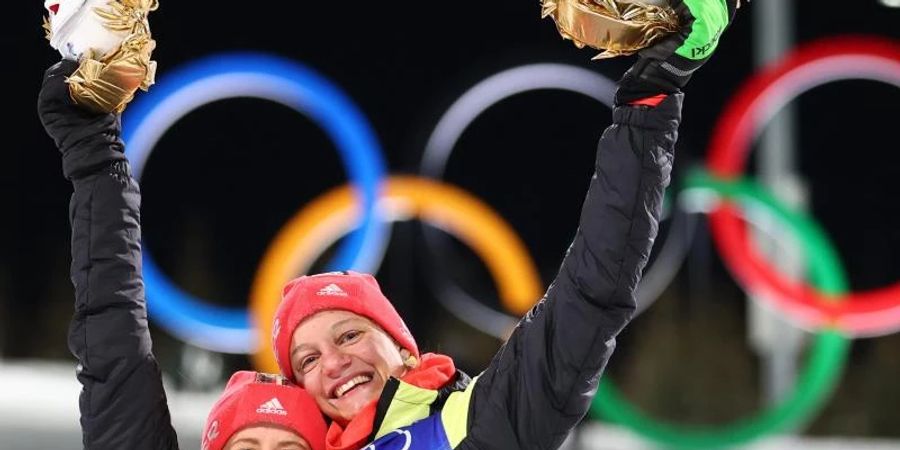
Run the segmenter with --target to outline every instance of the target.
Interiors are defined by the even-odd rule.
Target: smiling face
[[[305,440],[293,432],[279,427],[271,426],[257,426],[244,429],[234,434],[225,445],[224,450],[310,450],[310,448]]]
[[[323,413],[344,426],[364,407],[379,397],[389,377],[401,377],[406,371],[400,349],[393,339],[373,322],[362,316],[342,310],[329,310],[317,313],[302,322],[293,333],[291,343],[291,362],[293,373],[298,383],[312,395]]]

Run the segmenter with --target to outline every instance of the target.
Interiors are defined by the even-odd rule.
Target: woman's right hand
[[[70,60],[64,59],[46,70],[37,103],[37,112],[46,132],[53,139],[63,158],[63,171],[66,178],[71,180],[92,172],[110,162],[124,159],[124,145],[120,139],[121,131],[119,115],[114,113],[97,113],[77,105],[71,96],[67,79],[78,67],[80,63]]]
[[[65,79],[78,68],[78,62],[71,60],[63,59],[46,70],[38,99],[37,108],[40,119],[48,135],[58,142],[62,136],[62,130],[58,128],[60,116],[72,113],[73,109],[77,108],[69,93],[69,89]]]
[[[616,95],[616,104],[624,104],[661,94],[670,94],[680,91],[687,83],[694,72],[707,62],[717,47],[721,36],[732,22],[741,0],[671,0],[671,4],[678,15],[681,29],[640,52],[638,61],[627,71],[619,82],[619,90]]]

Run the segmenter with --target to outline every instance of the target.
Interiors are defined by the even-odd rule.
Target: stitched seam
[[[660,65],[660,67],[669,72],[677,76],[681,77],[685,77],[691,75],[697,69],[683,70],[678,68],[668,62],[664,61]]]

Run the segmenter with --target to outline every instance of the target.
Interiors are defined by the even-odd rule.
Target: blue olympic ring
[[[379,249],[386,240],[388,229],[375,215],[374,207],[379,196],[379,187],[386,171],[380,146],[366,118],[345,94],[327,80],[310,69],[292,61],[256,53],[229,53],[211,56],[169,73],[155,85],[149,93],[140,97],[130,106],[123,122],[127,156],[131,162],[135,178],[140,179],[144,165],[154,147],[167,129],[194,109],[214,101],[240,97],[258,98],[282,104],[308,117],[322,127],[336,145],[351,180],[361,194],[363,211],[359,227],[343,242],[328,270],[353,269],[367,271],[379,258]],[[146,247],[143,254],[144,276],[151,317],[180,339],[206,349],[229,353],[249,353],[255,350],[256,340],[247,308],[227,308],[211,305],[181,290],[168,279],[154,262]]]

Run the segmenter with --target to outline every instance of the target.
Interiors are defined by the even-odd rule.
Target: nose
[[[322,354],[320,364],[321,364],[324,375],[331,378],[337,378],[343,375],[344,371],[350,366],[351,360],[350,356],[339,349],[334,349],[330,351]]]

